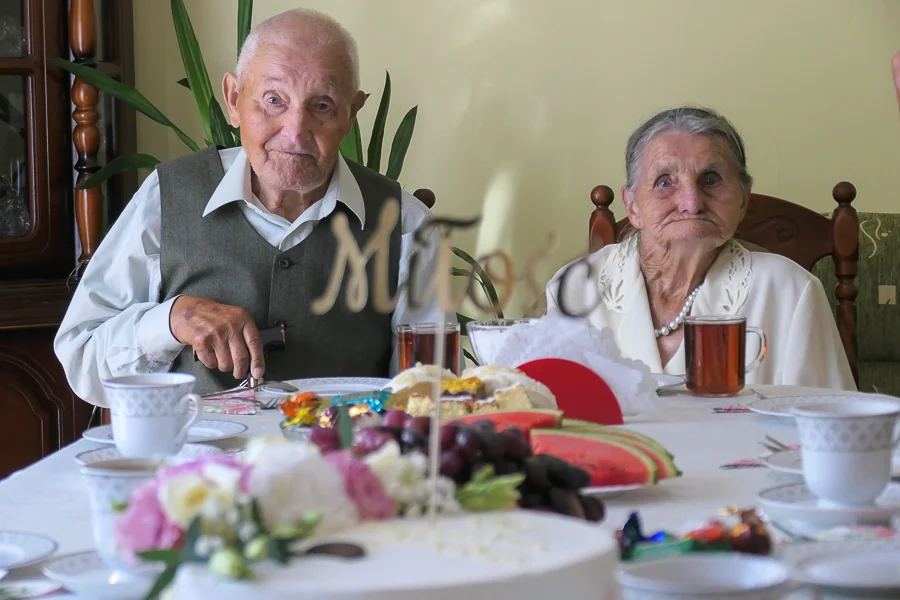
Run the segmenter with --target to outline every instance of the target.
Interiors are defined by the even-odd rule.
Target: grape
[[[403,427],[395,427],[380,425],[382,426],[377,426],[373,429],[389,434],[399,445],[400,441],[401,435],[403,431]]]
[[[524,472],[526,476],[525,482],[529,485],[539,489],[543,489],[550,486],[550,482],[548,476],[546,464],[537,457],[530,457],[524,461]]]
[[[356,439],[356,443],[353,448],[354,452],[358,454],[365,455],[369,454],[378,450],[387,443],[394,440],[393,435],[389,432],[384,431],[374,428],[363,428],[357,434]]]
[[[477,435],[471,428],[460,428],[456,436],[456,443],[462,454],[473,461],[480,452],[479,440]]]
[[[440,445],[442,450],[449,450],[456,445],[456,440],[459,430],[459,425],[452,423],[442,424],[440,431]]]
[[[506,460],[500,460],[494,463],[495,471],[495,475],[508,475],[516,473],[518,470],[516,463]]]
[[[340,436],[337,430],[333,428],[315,426],[311,428],[310,437],[310,442],[316,445],[322,453],[333,450],[337,450],[341,448],[341,443]]]
[[[404,450],[420,449],[424,450],[427,446],[427,437],[417,431],[410,429],[405,429],[401,435],[401,443]]]
[[[580,495],[579,493],[578,498],[581,504],[585,517],[588,521],[597,522],[602,521],[605,515],[605,508],[601,500],[595,497]]]
[[[485,460],[489,462],[499,461],[504,457],[506,445],[504,439],[500,434],[488,432],[483,432],[481,439],[481,447]]]
[[[585,471],[571,465],[565,461],[551,455],[546,454],[542,454],[537,456],[546,466],[548,477],[551,485],[568,490],[576,490],[586,487],[590,484],[590,475]]]
[[[387,412],[384,417],[383,424],[390,427],[404,427],[410,418],[408,414],[401,410],[394,409]]]
[[[504,440],[505,446],[505,457],[510,460],[515,461],[521,461],[531,455],[531,448],[522,431],[516,428],[511,428],[500,433]]]
[[[486,419],[475,421],[471,426],[479,432],[495,432],[496,428],[495,424],[491,420]]]
[[[427,438],[429,434],[431,425],[431,421],[430,417],[424,416],[417,416],[411,418],[405,425],[406,429],[414,431]]]
[[[520,496],[519,505],[523,508],[532,508],[536,507],[541,504],[542,500],[542,496],[540,493],[532,491],[528,491],[526,492],[522,492]]]
[[[572,497],[570,491],[555,487],[550,489],[549,494],[550,505],[555,512],[566,515],[571,515],[572,506],[571,501]]]
[[[441,475],[451,478],[455,478],[463,470],[464,464],[464,460],[463,459],[457,450],[449,450],[441,453],[440,460],[440,466],[439,471]]]

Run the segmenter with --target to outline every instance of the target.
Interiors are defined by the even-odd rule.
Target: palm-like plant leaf
[[[213,95],[209,77],[190,18],[182,0],[171,0],[172,15],[177,39],[185,72],[204,130],[207,140],[214,140],[210,119],[210,101]]]
[[[212,140],[215,145],[224,148],[230,148],[235,146],[235,141],[231,130],[233,129],[227,121],[215,97],[211,97],[209,107],[209,118],[212,131]]]
[[[369,141],[368,152],[367,167],[376,171],[380,172],[381,166],[381,159],[385,127],[387,116],[389,109],[391,94],[391,84],[389,72],[386,71],[385,83],[380,102],[373,126],[372,134]]]
[[[239,0],[238,5],[237,32],[237,51],[238,57],[251,28],[252,15],[253,7],[253,0]]]
[[[348,159],[363,165],[362,150],[362,145],[361,134],[357,119],[355,119],[350,133],[342,139],[340,146],[340,151],[343,156]]]
[[[473,257],[463,250],[457,247],[453,247],[452,252],[459,258],[464,261],[471,267],[475,274],[475,278],[480,284],[495,313],[495,317],[502,320],[504,317],[497,292],[489,275],[478,262]]]
[[[417,112],[417,106],[411,109],[403,118],[396,132],[392,143],[386,176],[397,181],[401,172],[407,151],[414,131]]]
[[[100,91],[124,102],[149,118],[172,129],[176,134],[190,149],[195,151],[199,150],[199,146],[156,107],[141,93],[133,87],[116,80],[106,75],[97,69],[80,64],[58,58],[52,58],[54,64],[82,79],[87,83]]]
[[[88,189],[99,185],[107,180],[117,174],[135,169],[144,169],[153,170],[160,161],[152,156],[144,154],[129,154],[116,157],[100,170],[78,184],[75,188],[77,190]]]

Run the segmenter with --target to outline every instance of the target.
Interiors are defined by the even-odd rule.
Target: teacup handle
[[[191,393],[184,396],[181,400],[181,405],[191,405],[190,412],[190,416],[178,434],[179,440],[183,435],[186,441],[187,438],[187,434],[190,428],[198,418],[202,410],[202,399],[198,394]]]
[[[760,340],[759,350],[757,355],[750,364],[746,366],[745,373],[750,373],[758,367],[764,358],[767,352],[767,339],[765,333],[759,328],[750,326],[746,326],[746,330],[748,334],[754,334],[758,336]]]

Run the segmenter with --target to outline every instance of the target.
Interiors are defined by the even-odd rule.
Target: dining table
[[[716,518],[723,507],[755,508],[760,490],[800,479],[797,475],[782,473],[766,468],[722,468],[730,463],[759,456],[767,451],[761,443],[769,436],[785,444],[797,443],[798,435],[792,419],[745,412],[721,413],[712,410],[723,405],[741,405],[763,398],[814,395],[833,395],[841,392],[793,386],[753,385],[732,398],[698,398],[685,393],[660,396],[652,412],[624,418],[627,427],[655,439],[671,453],[682,475],[653,485],[604,499],[606,514],[601,526],[611,531],[621,528],[631,512],[638,512],[645,530],[683,533]],[[55,555],[93,549],[91,518],[86,490],[75,456],[103,445],[82,438],[0,481],[0,529],[36,533],[51,537],[59,544]],[[201,418],[236,421],[247,425],[247,431],[235,438],[211,443],[225,449],[242,448],[250,437],[262,435],[281,435],[279,426],[282,416],[279,410],[259,410],[256,414],[241,416],[206,413]],[[40,579],[42,563],[9,572],[7,580]],[[784,541],[790,532],[773,530],[772,536]]]

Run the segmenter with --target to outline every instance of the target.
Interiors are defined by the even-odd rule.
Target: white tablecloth
[[[718,510],[725,506],[754,507],[758,491],[784,482],[786,476],[764,468],[722,470],[720,465],[760,455],[765,450],[759,443],[768,434],[785,443],[795,443],[798,437],[791,419],[768,417],[756,414],[714,414],[709,409],[727,404],[748,402],[756,399],[745,389],[737,399],[700,399],[685,395],[660,398],[658,411],[627,419],[627,426],[654,438],[673,454],[683,476],[677,479],[663,481],[660,485],[606,500],[607,512],[605,523],[612,529],[620,528],[631,511],[639,510],[646,531],[663,529],[680,532],[716,516]],[[58,554],[93,549],[88,499],[74,457],[79,453],[101,446],[83,439],[0,481],[0,529],[40,533],[55,539],[59,543]],[[216,444],[223,448],[243,445],[249,435],[279,434],[280,410],[270,410],[247,416],[205,414],[203,418],[219,418],[244,422],[249,428],[245,435]],[[764,396],[789,396],[810,393],[828,394],[833,392],[794,387],[753,386]],[[40,565],[13,571],[8,578],[40,578]]]

